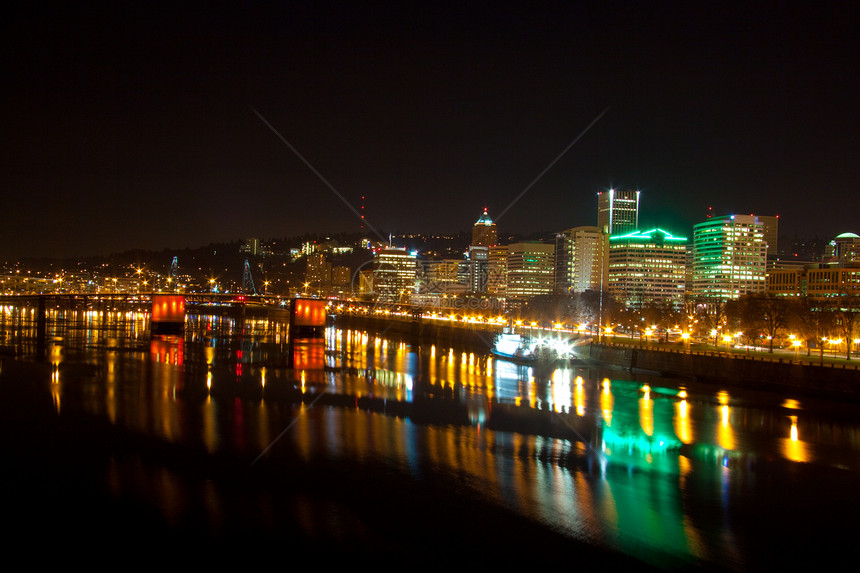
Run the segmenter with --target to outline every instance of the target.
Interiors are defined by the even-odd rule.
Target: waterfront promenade
[[[796,393],[803,396],[817,398],[860,400],[860,360],[851,360],[831,355],[826,358],[777,351],[742,349],[717,349],[704,345],[692,348],[681,344],[638,343],[628,340],[616,338],[588,345],[587,361],[632,371],[648,372],[659,375],[690,378],[703,382],[715,382],[749,389]]]
[[[577,354],[584,364],[596,367],[606,367],[730,385],[755,390],[788,391],[810,397],[860,400],[860,359],[850,360],[829,353],[824,357],[793,352],[713,347],[706,344],[650,343],[619,336],[610,336],[598,341],[593,339],[577,347]],[[502,325],[450,321],[406,320],[395,318],[345,314],[332,316],[333,323],[341,326],[365,328],[421,342],[466,345],[482,350],[490,350],[495,333],[501,331]],[[533,336],[556,336],[581,338],[582,334],[548,329],[532,329]]]

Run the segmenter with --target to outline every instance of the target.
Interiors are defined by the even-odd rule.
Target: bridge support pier
[[[47,329],[47,304],[45,296],[39,296],[37,304],[37,335],[41,343],[45,341]]]
[[[45,296],[39,296],[37,304],[37,315],[36,319],[37,323],[37,339],[36,341],[37,355],[40,360],[46,359],[47,355],[47,302]]]

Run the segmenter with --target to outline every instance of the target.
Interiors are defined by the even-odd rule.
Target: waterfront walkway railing
[[[622,349],[656,351],[674,354],[728,358],[732,359],[783,364],[799,364],[849,370],[860,370],[860,356],[855,360],[831,354],[801,354],[793,355],[786,353],[779,355],[770,353],[768,349],[755,350],[751,352],[742,350],[731,351],[695,348],[685,348],[674,343],[648,343],[620,342],[616,340],[609,339],[598,342],[603,346]]]

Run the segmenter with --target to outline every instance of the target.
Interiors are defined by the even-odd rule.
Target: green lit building
[[[685,275],[687,251],[687,238],[675,236],[661,229],[653,229],[648,231],[637,231],[609,237],[607,275],[607,291],[620,302],[629,308],[640,308],[651,305],[680,307],[683,303],[685,288]]]
[[[764,238],[764,224],[755,215],[733,215],[713,218],[693,226],[693,261],[691,293],[698,298],[726,300],[735,299],[745,294],[763,294],[766,289],[767,244]]]

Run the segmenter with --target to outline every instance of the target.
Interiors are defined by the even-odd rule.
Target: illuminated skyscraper
[[[408,251],[404,248],[392,247],[387,247],[374,252],[373,281],[373,289],[376,301],[393,302],[408,302],[416,287],[417,269],[417,257],[415,253]]]
[[[520,303],[539,295],[552,294],[554,284],[554,245],[537,242],[521,242],[508,245],[507,268],[506,302]]]
[[[687,253],[686,245],[687,239],[683,237],[676,237],[660,229],[655,229],[645,232],[638,231],[624,235],[616,235],[609,238],[607,274],[607,289],[616,299],[627,307],[640,309],[649,304],[664,305],[680,308],[683,302]]]
[[[711,218],[704,222],[694,225],[693,238],[693,255],[692,294],[699,297],[725,300],[737,298],[745,294],[765,292],[767,248],[764,238],[764,226],[755,215],[734,215]]]
[[[489,247],[498,244],[498,234],[496,225],[489,216],[486,207],[482,214],[473,226],[472,235],[472,240],[471,245],[476,246]]]
[[[468,290],[475,293],[486,292],[487,288],[489,261],[489,247],[472,245],[469,249],[466,264],[468,271]]]
[[[331,279],[331,264],[327,262],[324,254],[320,253],[315,253],[307,256],[307,260],[305,276],[305,281],[307,288],[320,295],[325,294],[330,285]]]
[[[562,293],[577,293],[589,290],[600,290],[604,275],[603,270],[605,255],[607,235],[597,227],[587,226],[570,228],[558,234],[556,238],[556,291]]]
[[[840,264],[852,263],[860,261],[860,236],[853,233],[842,233],[829,242],[825,248],[824,259],[824,263],[842,263]]]
[[[486,292],[499,297],[503,297],[506,291],[507,281],[507,265],[508,247],[504,245],[498,245],[489,247],[488,252],[487,284]]]
[[[598,192],[598,228],[610,235],[624,234],[636,231],[638,227],[639,201],[640,192],[631,190],[611,190]]]

